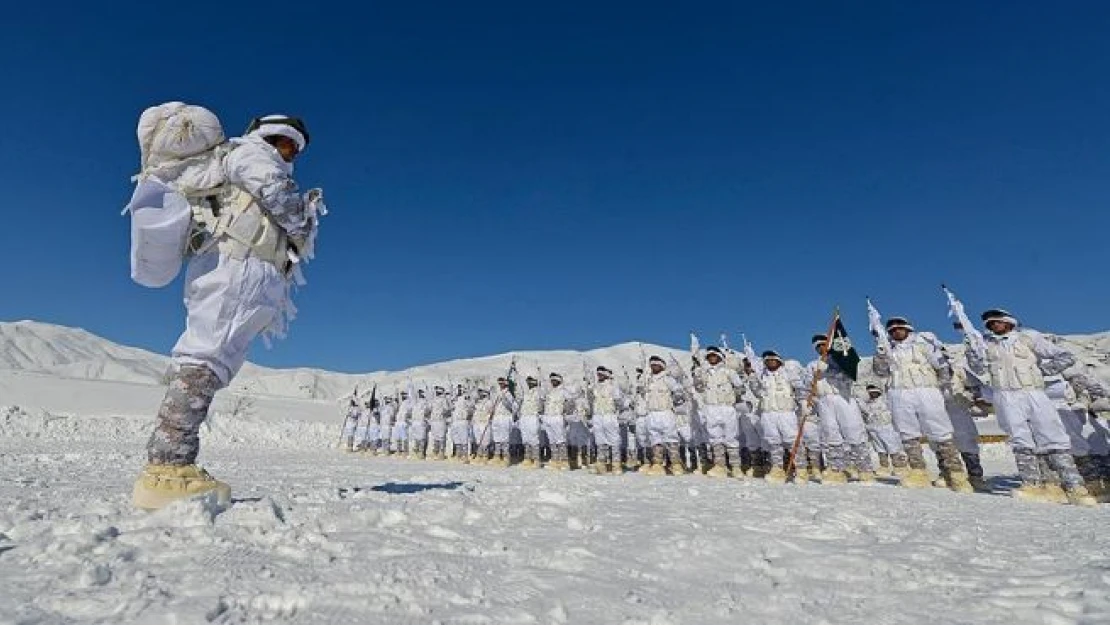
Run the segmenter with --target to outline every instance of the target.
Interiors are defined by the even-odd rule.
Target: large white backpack
[[[133,196],[124,211],[131,214],[131,278],[143,286],[157,288],[170,284],[179,273],[186,251],[193,222],[192,199],[217,193],[226,181],[222,164],[223,157],[230,149],[217,116],[205,108],[180,102],[170,102],[146,109],[139,118],[137,133],[141,156],[141,172],[133,178],[137,183]]]

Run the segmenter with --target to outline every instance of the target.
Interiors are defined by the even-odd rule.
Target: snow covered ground
[[[333,449],[341,420],[333,397],[349,380],[313,372],[322,399],[292,398],[303,391],[304,373],[264,371],[269,383],[219,394],[210,427],[202,430],[204,466],[233,485],[235,504],[223,512],[193,501],[150,514],[130,509],[130,488],[145,459],[143,447],[164,389],[155,383],[164,362],[159,356],[113,345],[96,337],[40,324],[0,324],[0,506],[0,624],[142,623],[159,624],[220,623],[603,623],[660,625],[686,623],[1110,623],[1110,504],[1093,509],[1015,502],[1002,493],[1013,484],[1013,460],[1003,445],[988,446],[984,458],[997,495],[958,495],[945,490],[907,491],[890,485],[794,486],[701,477],[606,476],[405,461],[344,454]],[[497,357],[432,366],[439,374],[504,367]],[[619,346],[606,353],[635,355],[635,347]]]
[[[890,485],[788,486],[700,477],[598,476],[345,455],[331,448],[337,435],[334,419],[328,424],[286,406],[286,413],[267,414],[265,401],[238,418],[218,417],[204,434],[204,465],[233,485],[235,504],[223,513],[195,501],[150,514],[131,510],[128,491],[144,460],[142,450],[150,418],[111,412],[107,404],[135,395],[135,388],[43,377],[33,382],[22,376],[24,396],[53,389],[55,395],[80,397],[82,384],[104,385],[99,415],[0,407],[0,623],[40,624],[83,623],[621,623],[1088,623],[1110,623],[1110,505],[1091,510],[1016,502],[1002,495],[958,495],[945,490],[907,491]],[[1013,462],[1002,446],[990,446],[986,463],[999,488],[1012,484]],[[147,412],[159,398],[147,393]]]

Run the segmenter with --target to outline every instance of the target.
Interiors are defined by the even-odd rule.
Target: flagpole
[[[788,477],[792,475],[796,468],[795,458],[803,436],[806,422],[806,414],[815,409],[817,387],[822,377],[823,368],[818,368],[814,373],[806,403],[807,407],[805,414],[799,415],[799,426],[791,450],[786,470]],[[838,305],[834,310],[834,314],[827,334],[823,352],[820,356],[820,363],[826,364],[837,324],[840,317]]]

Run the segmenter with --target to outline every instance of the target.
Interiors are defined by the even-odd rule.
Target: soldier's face
[[[556,388],[560,386],[562,382],[556,379],[552,379],[551,381],[551,385]]]
[[[527,381],[527,384],[530,389],[534,389],[538,386],[538,382],[535,380],[531,380],[531,379]]]
[[[504,390],[508,388],[508,383],[503,381],[501,381],[497,384],[499,384],[499,389]]]
[[[650,367],[653,374],[657,374],[661,373],[664,369],[663,365],[659,363],[651,363]]]
[[[869,395],[872,400],[874,400],[878,399],[881,395],[881,393],[877,391],[869,391]]]
[[[826,354],[828,348],[827,343],[823,342],[815,345],[815,349],[816,353],[822,356]]]
[[[890,330],[889,334],[891,338],[895,341],[899,342],[903,341],[907,338],[909,334],[909,330],[905,328],[897,327]]]
[[[999,335],[1005,335],[1012,331],[1014,327],[1011,323],[999,320],[993,320],[987,323],[987,328],[993,333]]]
[[[782,366],[782,362],[778,359],[772,358],[764,361],[765,366],[769,371],[773,372],[778,370]]]
[[[711,366],[715,366],[720,364],[721,360],[720,356],[715,353],[711,353],[707,356],[707,360]]]

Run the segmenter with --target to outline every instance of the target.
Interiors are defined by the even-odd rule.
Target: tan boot
[[[640,473],[651,476],[661,476],[666,475],[666,471],[664,467],[661,463],[655,463],[653,462],[645,466],[647,468],[641,468]]]
[[[829,484],[838,485],[847,483],[847,475],[844,471],[828,470],[822,473],[822,478],[821,480],[823,484]]]
[[[1087,507],[1094,507],[1098,505],[1097,499],[1091,495],[1085,486],[1080,485],[1065,491],[1068,503],[1078,506]]]
[[[711,477],[728,477],[728,471],[726,467],[721,464],[714,464],[706,473],[705,475]]]
[[[1024,501],[1037,502],[1042,502],[1046,501],[1045,492],[1043,486],[1023,485],[1022,486],[1009,492],[1012,498]]]
[[[969,476],[968,479],[975,492],[984,493],[992,492],[992,488],[985,478],[981,476]]]
[[[947,485],[952,491],[960,493],[969,494],[974,492],[975,490],[966,473],[962,472],[951,472],[948,476]]]
[[[1062,486],[1056,483],[1046,483],[1043,489],[1043,496],[1045,501],[1063,504],[1069,503],[1069,498]]]
[[[180,466],[148,464],[135,483],[133,490],[133,504],[138,508],[148,510],[158,510],[175,501],[192,498],[214,492],[218,504],[224,506],[230,503],[231,490],[227,484],[214,479],[203,469],[195,465]]]
[[[911,469],[901,481],[901,486],[908,488],[927,488],[931,486],[931,482],[929,474],[925,469]]]
[[[786,482],[787,475],[784,469],[778,466],[773,466],[764,477],[764,480],[769,483],[781,484]]]
[[[858,481],[862,483],[872,483],[876,482],[877,478],[877,474],[873,471],[861,471],[858,477]]]

